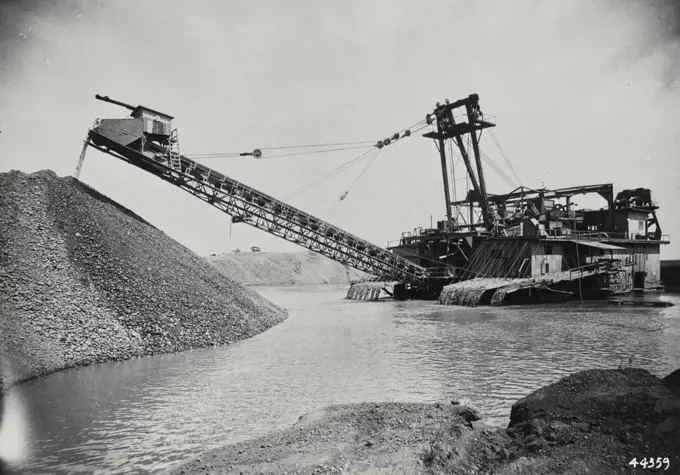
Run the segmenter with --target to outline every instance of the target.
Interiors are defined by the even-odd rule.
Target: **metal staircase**
[[[178,136],[177,129],[174,129],[169,140],[168,153],[169,151],[169,164],[172,169],[176,171],[181,171],[181,161],[179,147],[179,141]]]

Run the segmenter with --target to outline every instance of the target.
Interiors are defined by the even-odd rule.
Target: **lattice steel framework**
[[[146,141],[142,138],[140,143],[124,145],[112,138],[98,132],[100,120],[89,131],[85,147],[90,146],[145,170],[176,186],[232,216],[232,222],[243,222],[306,248],[341,263],[386,280],[415,283],[423,282],[427,277],[427,269],[302,211],[177,153],[172,148]]]

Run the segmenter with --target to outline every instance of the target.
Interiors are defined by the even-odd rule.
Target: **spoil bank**
[[[9,359],[14,383],[80,365],[231,343],[255,335],[286,319],[285,311],[239,284],[227,278],[202,258],[176,242],[132,212],[71,177],[58,178],[51,170],[29,174],[14,171],[0,175],[0,348]]]
[[[662,380],[641,369],[584,370],[536,391],[513,405],[508,429],[490,427],[483,424],[475,410],[451,402],[432,404],[359,404],[328,407],[303,417],[291,428],[209,452],[180,466],[175,472],[182,474],[207,473],[279,474],[346,473],[439,473],[458,474],[483,473],[526,475],[533,474],[632,473],[631,460],[655,457],[667,458],[669,468],[654,473],[680,473],[680,370]]]
[[[357,280],[363,277],[363,273],[334,261],[322,255],[309,251],[286,253],[250,252],[238,252],[226,253],[207,257],[208,261],[229,278],[236,281],[247,285],[258,286],[270,285],[275,286],[292,285],[333,284],[347,283],[353,280]]]

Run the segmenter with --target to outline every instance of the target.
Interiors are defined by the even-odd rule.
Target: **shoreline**
[[[635,457],[668,457],[669,469],[665,473],[680,473],[680,376],[680,369],[661,379],[641,368],[580,371],[541,388],[514,403],[507,428],[486,425],[474,408],[458,405],[456,401],[428,404],[408,403],[367,403],[327,406],[302,416],[291,427],[204,453],[169,469],[170,473],[185,475],[199,473],[279,474],[308,473],[466,473],[525,474],[618,473],[632,469],[627,464]]]

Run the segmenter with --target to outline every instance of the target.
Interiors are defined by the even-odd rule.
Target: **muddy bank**
[[[248,252],[226,253],[207,257],[208,261],[229,278],[246,285],[259,286],[271,285],[275,286],[294,285],[329,284],[348,283],[353,280],[357,280],[365,276],[361,272],[332,260],[322,255],[309,251],[288,253]]]
[[[461,464],[469,470],[465,473],[474,473],[475,459],[464,456],[469,451],[484,453],[485,441],[479,439],[485,431],[484,426],[472,425],[479,417],[474,410],[449,404],[401,404],[395,403],[373,404],[372,403],[328,407],[304,416],[291,428],[261,438],[232,445],[203,455],[177,470],[179,474],[200,473],[286,474],[293,473],[396,473],[406,474],[421,473],[427,466],[426,452],[434,442],[450,431],[454,432],[460,447]]]
[[[14,171],[0,175],[0,295],[0,348],[9,359],[14,383],[63,369],[86,364],[230,343],[256,335],[285,319],[285,311],[226,277],[207,262],[133,213],[71,177],[60,178],[50,171],[26,174]]]
[[[641,369],[584,370],[538,390],[513,405],[510,425],[506,429],[486,426],[474,410],[451,402],[432,404],[406,404],[390,403],[332,406],[304,416],[291,428],[203,454],[177,468],[176,473],[310,474],[315,473],[367,473],[530,474],[633,473],[630,460],[654,457],[668,458],[669,469],[662,472],[680,474],[680,370],[662,380]]]

